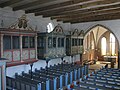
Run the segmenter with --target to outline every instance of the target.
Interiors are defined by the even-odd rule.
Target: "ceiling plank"
[[[12,5],[13,4],[18,3],[25,0],[10,0],[2,3],[0,3],[0,6],[1,8]]]
[[[65,23],[71,22],[72,24],[75,23],[81,23],[86,22],[99,21],[111,20],[120,19],[120,12],[118,12],[109,14],[108,13],[103,15],[95,15],[87,17],[81,18],[79,18],[75,20],[63,21]]]
[[[99,0],[101,1],[97,1],[83,4],[84,5],[77,5],[69,7],[62,8],[53,10],[40,11],[34,14],[37,16],[40,15],[45,15],[49,14],[50,15],[55,15],[53,14],[58,13],[68,11],[79,9],[88,8],[89,7],[96,6],[100,5],[98,6],[108,4],[119,2],[120,2],[120,0]]]
[[[71,24],[82,23],[89,22],[102,21],[109,20],[113,20],[120,19],[120,16],[116,15],[118,16],[114,16],[110,17],[109,15],[105,17],[99,17],[88,19],[90,20],[86,19],[77,21],[71,22]],[[69,23],[67,22],[62,22],[65,23]]]
[[[102,10],[114,9],[117,8],[115,9],[120,8],[120,4],[114,4],[116,5],[111,5],[98,7],[87,9],[74,11],[66,12],[67,13],[63,13],[59,14],[61,13],[55,14],[55,16],[52,16],[51,19],[63,18],[67,17],[66,18],[73,15],[74,16],[75,15],[88,13]],[[46,17],[48,15],[43,16]]]
[[[46,7],[37,8],[33,9],[25,10],[26,13],[34,13],[35,12],[48,10],[52,9],[59,8],[70,5],[81,3],[86,2],[91,0],[72,0],[64,2],[51,5],[45,6]]]
[[[65,19],[65,18],[61,20],[64,21],[75,21],[80,19],[84,19],[88,18],[89,21],[89,17],[93,17],[94,15],[94,17],[99,16],[109,15],[108,14],[110,15],[118,13],[120,13],[120,9],[119,11],[111,12],[102,13],[96,14],[98,13],[94,14],[87,14],[83,16],[75,18],[71,18]]]
[[[0,0],[0,4],[4,2],[9,1],[7,0]]]
[[[15,11],[27,8],[36,6],[42,4],[54,1],[57,1],[55,0],[39,0],[25,4],[14,7],[13,6],[13,11]]]
[[[109,14],[114,12],[115,13],[120,12],[120,6],[119,8],[115,8],[102,10],[94,11],[90,12],[92,11],[89,12],[76,14],[74,15],[67,15],[69,16],[54,18],[57,19],[59,21],[64,21],[62,20],[67,21],[71,19],[72,21],[74,19],[75,20],[79,18],[82,18],[96,15],[100,15],[104,14],[109,13]]]

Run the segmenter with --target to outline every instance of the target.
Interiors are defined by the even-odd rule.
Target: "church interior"
[[[0,0],[0,90],[120,90],[120,36],[120,0]]]

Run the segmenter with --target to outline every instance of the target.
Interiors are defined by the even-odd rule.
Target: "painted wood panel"
[[[15,61],[19,61],[20,59],[20,51],[13,51],[13,60]]]
[[[12,52],[10,51],[4,51],[3,58],[9,59],[9,61],[12,61]]]
[[[24,60],[29,59],[29,51],[27,50],[23,50],[22,54],[23,58],[22,59]]]
[[[65,55],[65,51],[66,53],[65,48],[59,48],[55,51],[57,51],[58,57],[66,56]]]
[[[51,48],[53,49],[48,49],[47,56],[47,57],[51,58],[55,58],[60,57],[67,55],[65,53],[65,48]]]
[[[30,59],[35,58],[36,55],[35,50],[30,50]]]

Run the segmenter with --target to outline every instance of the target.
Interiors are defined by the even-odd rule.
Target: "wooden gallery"
[[[0,90],[120,90],[120,36],[120,0],[40,0],[0,0]]]

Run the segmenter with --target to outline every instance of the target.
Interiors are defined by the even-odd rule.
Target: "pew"
[[[48,67],[44,69],[42,68],[40,68],[40,70],[35,69],[35,71],[33,71],[29,70],[29,73],[26,73],[22,72],[22,75],[15,74],[15,78],[12,79],[15,79],[11,81],[13,85],[10,84],[10,83],[7,85],[13,88],[16,88],[16,86],[18,90],[22,88],[22,90],[25,90],[27,86],[27,89],[30,90],[32,90],[30,85],[31,83],[32,88],[33,88],[36,90],[55,90],[60,89],[64,86],[68,86],[66,85],[73,83],[73,81],[74,81],[85,75],[87,75],[88,71],[88,67],[87,66],[83,66],[75,65],[76,66],[69,64],[63,64],[66,66],[64,66],[60,64],[57,65]],[[31,73],[32,71],[32,75]]]
[[[13,88],[11,89],[22,90],[43,90],[41,88],[41,84],[33,81],[34,82],[27,82],[20,79],[20,80],[13,78],[7,76],[6,79],[7,82],[7,86]]]
[[[83,90],[81,89],[86,90],[84,89],[89,90],[120,90],[120,76],[119,74],[120,70],[118,69],[111,69],[113,70],[109,69],[107,69],[101,68],[103,69],[90,73],[92,74],[85,75],[84,73],[83,77],[78,80],[72,82],[74,83],[67,85],[67,89],[70,90]],[[117,74],[116,72],[117,70]]]

